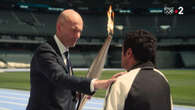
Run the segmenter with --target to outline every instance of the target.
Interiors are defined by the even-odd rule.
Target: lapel
[[[48,38],[50,39],[46,42],[50,44],[56,53],[57,55],[57,60],[59,64],[63,66],[67,74],[69,73],[68,70],[67,66],[65,66],[64,61],[61,54],[59,49],[55,41],[54,37],[50,37],[52,38]],[[72,69],[71,68],[71,70],[72,70]]]
[[[69,59],[70,63],[70,71],[72,75],[74,75],[71,62]]]

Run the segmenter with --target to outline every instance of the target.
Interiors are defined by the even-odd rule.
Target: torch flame
[[[109,9],[107,12],[108,20],[107,27],[108,35],[113,35],[114,31],[114,13],[112,9],[112,7],[110,4]]]

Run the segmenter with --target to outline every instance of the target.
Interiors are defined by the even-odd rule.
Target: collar
[[[69,51],[69,48],[65,47],[56,35],[54,35],[54,39],[59,49],[61,54],[63,55],[64,52]]]
[[[130,71],[136,68],[150,67],[154,68],[154,66],[152,62],[150,61],[146,61],[148,62],[139,62],[134,65],[129,69],[126,71]]]

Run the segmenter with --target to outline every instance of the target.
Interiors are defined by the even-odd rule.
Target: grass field
[[[165,73],[165,75],[169,81],[170,86],[174,104],[189,105],[195,106],[195,70],[162,70],[163,73]],[[0,88],[18,89],[25,90],[29,90],[30,86],[29,79],[29,72],[3,72],[1,73],[0,74]],[[102,75],[101,79],[106,79],[111,77],[111,76],[120,71],[104,71]],[[99,90],[95,95],[95,97],[104,97],[105,95],[105,90]],[[86,72],[87,71],[75,71],[75,74],[78,76],[85,76]]]

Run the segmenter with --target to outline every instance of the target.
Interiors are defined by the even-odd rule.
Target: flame
[[[113,35],[114,31],[114,13],[112,9],[112,7],[110,4],[109,9],[107,12],[108,20],[107,26],[107,30],[109,35]]]

